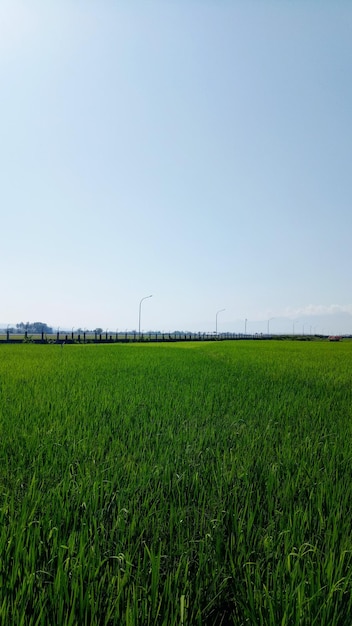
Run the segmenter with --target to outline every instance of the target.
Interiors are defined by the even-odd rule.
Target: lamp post
[[[216,316],[216,331],[215,331],[217,335],[217,322],[218,314],[226,310],[224,309],[220,309],[222,310],[217,311]]]
[[[139,306],[139,327],[138,325],[139,331],[139,336],[140,336],[141,318],[141,307],[142,303],[144,300],[152,297],[152,295],[148,295],[150,296],[143,297],[140,301]]]
[[[245,337],[247,333],[247,321],[248,321],[246,317],[245,322]]]

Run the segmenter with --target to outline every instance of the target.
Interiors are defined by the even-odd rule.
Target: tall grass
[[[207,344],[80,346],[1,346],[0,364],[0,624],[7,625],[201,625],[313,625],[346,626],[352,619],[351,571],[352,557],[351,503],[352,343],[223,342]]]

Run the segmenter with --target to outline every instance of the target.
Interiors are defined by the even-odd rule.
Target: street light
[[[142,302],[146,299],[153,297],[154,296],[151,295],[144,297],[140,300],[139,307],[139,336],[140,336],[141,318],[141,308]]]
[[[226,310],[225,307],[224,309],[220,309],[222,310],[217,311],[216,316],[216,335],[217,333],[217,322],[218,314]]]
[[[246,317],[245,322],[245,337],[247,333],[247,321],[248,321]]]

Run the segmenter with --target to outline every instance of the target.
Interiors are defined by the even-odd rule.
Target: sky
[[[352,334],[351,249],[352,201],[352,3],[341,0],[76,0],[0,0],[0,211],[1,323],[41,321],[58,328],[136,329],[140,321],[142,330],[216,330],[238,332],[281,332],[306,331]]]

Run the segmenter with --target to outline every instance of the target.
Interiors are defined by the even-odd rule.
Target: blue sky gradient
[[[335,333],[352,332],[351,258],[352,52],[352,6],[350,2],[218,0],[66,1],[57,2],[5,0],[0,4],[0,77],[2,87],[0,165],[2,301],[0,318],[3,322],[42,321],[61,327],[137,328],[139,299],[151,293],[154,297],[143,304],[143,329],[214,331],[216,310],[227,309],[219,317],[219,329],[243,332],[245,318],[249,329],[265,332],[269,318],[272,332],[289,332],[295,324]]]

